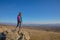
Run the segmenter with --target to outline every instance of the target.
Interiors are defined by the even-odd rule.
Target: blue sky
[[[9,23],[16,23],[17,22],[17,18],[18,12],[22,12],[22,15],[23,23],[33,23],[40,24],[53,23],[60,23],[60,0],[0,0],[0,22],[2,22],[6,23],[4,22]]]

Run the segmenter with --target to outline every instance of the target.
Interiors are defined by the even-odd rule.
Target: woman
[[[22,15],[20,11],[17,17],[17,26],[15,27],[19,27],[19,32],[21,28],[22,19]]]

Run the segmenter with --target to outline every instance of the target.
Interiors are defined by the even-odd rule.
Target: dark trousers
[[[17,27],[21,27],[21,23],[17,23]]]
[[[19,27],[19,31],[21,28],[21,22],[19,21],[18,20],[17,27]]]
[[[19,20],[17,20],[17,27],[21,27],[21,21]]]
[[[17,27],[16,28],[18,27],[18,35],[20,30],[21,30],[21,22],[19,23],[17,23]]]

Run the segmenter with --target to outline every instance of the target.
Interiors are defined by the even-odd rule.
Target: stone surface
[[[5,37],[6,40],[29,40],[30,39],[29,33],[21,29],[20,31],[18,32],[18,28],[17,27],[15,31],[11,30],[11,29],[7,29],[7,28],[4,29],[4,28],[0,28],[0,34],[3,33],[4,35],[2,35],[3,36]],[[1,36],[1,35],[0,35]],[[4,35],[5,35],[5,36]]]

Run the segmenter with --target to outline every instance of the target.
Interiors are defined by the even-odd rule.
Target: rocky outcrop
[[[23,30],[20,30],[18,34],[18,30],[17,32],[18,29],[14,31],[9,29],[5,31],[1,31],[0,34],[0,39],[2,40],[4,37],[5,39],[4,40],[29,40],[30,38],[29,33]],[[1,28],[1,30],[2,30],[2,29]]]

